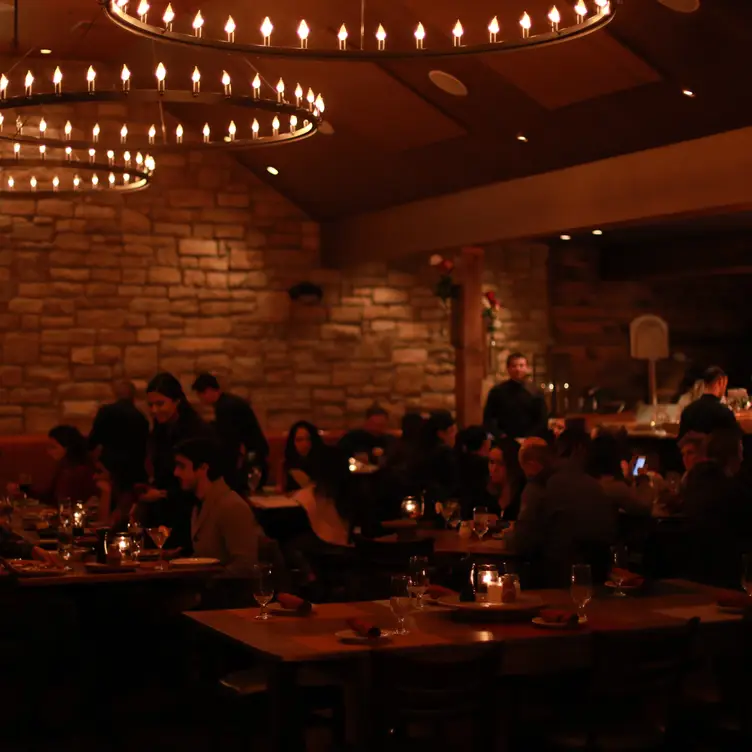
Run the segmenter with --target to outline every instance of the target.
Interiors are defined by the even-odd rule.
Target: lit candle
[[[343,23],[340,28],[337,36],[338,40],[339,50],[346,50],[348,34],[345,24]]]
[[[54,89],[55,94],[61,94],[62,73],[58,65],[55,70],[53,75],[53,79]]]
[[[158,92],[164,92],[165,90],[166,68],[162,62],[160,62],[157,67],[155,73],[157,79],[158,85]]]
[[[44,159],[46,158],[46,145],[43,144],[39,146],[39,150],[41,158]]]
[[[32,191],[36,191],[37,187],[37,180],[35,176],[32,176],[30,180],[30,184],[31,188]]]
[[[530,17],[526,11],[520,19],[520,25],[522,29],[522,35],[523,39],[529,38],[531,26],[531,21]]]
[[[69,146],[65,148],[66,161],[71,161],[72,157],[72,148]]]
[[[32,88],[34,79],[33,75],[31,71],[27,71],[24,84],[25,86],[25,93],[27,97],[32,96]]]
[[[71,140],[72,128],[70,121],[67,121],[64,127],[65,140],[67,141]]]
[[[385,46],[386,32],[382,24],[379,24],[376,34],[377,42],[377,49],[381,51],[385,50]]]
[[[252,84],[253,98],[257,100],[260,98],[260,92],[261,82],[259,74],[257,73],[254,78]]]
[[[495,15],[489,24],[488,28],[489,34],[489,43],[497,43],[497,36],[500,30],[498,19]]]
[[[115,177],[114,173],[110,173],[108,179],[109,186],[111,189],[114,185],[115,183]]]
[[[296,106],[300,107],[303,94],[302,86],[298,83],[296,86],[294,94],[296,99]]]
[[[147,0],[141,0],[137,10],[137,14],[143,24],[147,22],[147,16],[150,6]]]
[[[182,124],[178,124],[177,128],[176,129],[176,140],[177,144],[182,144],[183,142],[184,130]]]
[[[120,132],[121,140],[121,144],[125,144],[128,134],[128,129],[126,124],[124,124]]]
[[[284,94],[285,88],[284,82],[282,78],[280,78],[276,86],[277,95],[277,99],[278,103],[282,103]]]
[[[100,124],[96,123],[92,130],[93,141],[94,143],[98,143],[101,130],[99,125]]]
[[[192,23],[192,27],[196,38],[201,38],[204,22],[200,9],[196,15]]]
[[[200,93],[200,85],[201,75],[199,70],[197,66],[195,66],[191,77],[192,83],[192,92],[195,96]]]
[[[316,98],[315,102],[315,106],[319,113],[323,113],[325,108],[324,101],[321,95],[319,94]]]
[[[43,137],[45,133],[47,128],[47,124],[43,116],[39,124],[39,129],[40,137]]]
[[[203,142],[208,144],[209,142],[210,144],[210,133],[211,133],[209,124],[207,123],[206,122],[203,128]]]
[[[20,143],[16,142],[13,144],[13,148],[14,154],[15,159],[19,159],[20,155],[21,146]]]
[[[252,137],[253,139],[257,139],[259,135],[259,129],[260,129],[258,121],[255,118],[252,123]]]
[[[108,150],[107,153],[108,162],[111,166],[112,165],[114,164],[114,160],[115,154],[113,150]]]
[[[89,155],[89,161],[90,163],[94,163],[96,154],[96,150],[94,148],[90,148],[88,153]]]
[[[229,17],[224,29],[227,35],[227,40],[230,44],[235,42],[235,37],[236,25],[231,15]]]
[[[154,124],[152,124],[148,132],[148,143],[150,144],[155,144],[156,129]]]
[[[308,45],[308,38],[310,30],[305,20],[301,20],[297,31],[300,41],[300,49],[307,49]]]
[[[260,29],[262,34],[264,46],[270,46],[271,40],[271,34],[273,30],[273,26],[271,22],[269,17],[267,15],[264,20]]]
[[[291,114],[290,119],[290,133],[295,134],[298,121],[297,116]]]
[[[60,181],[58,176],[54,176],[53,179],[52,183],[53,187],[53,191],[57,192],[59,187]]]
[[[230,141],[234,141],[235,139],[236,134],[237,130],[236,124],[232,121],[231,121],[228,127],[228,132]]]
[[[579,0],[574,9],[577,17],[577,23],[582,24],[588,12],[588,9],[583,0]]]
[[[126,92],[130,90],[130,80],[131,74],[129,70],[124,64],[121,72],[122,90]]]
[[[222,80],[222,84],[224,88],[224,94],[226,97],[230,97],[232,93],[231,80],[229,75],[227,71],[223,71]]]
[[[89,93],[95,93],[95,85],[96,73],[92,66],[90,65],[87,71],[86,79],[87,81],[87,88]]]
[[[560,13],[556,7],[557,6],[553,6],[548,14],[548,18],[551,24],[551,32],[558,32],[561,19]]]
[[[78,189],[80,185],[80,178],[78,175],[74,175],[73,182],[73,184],[74,190],[78,190]]]
[[[453,46],[458,47],[462,46],[461,41],[464,31],[462,25],[458,19],[452,31],[453,37]]]
[[[173,29],[173,23],[175,16],[173,9],[170,2],[167,7],[164,13],[163,17],[163,21],[167,30],[171,32]]]
[[[416,49],[424,49],[424,41],[426,34],[423,25],[419,22],[414,34],[416,41]]]
[[[0,75],[0,99],[5,99],[9,81],[5,74]]]

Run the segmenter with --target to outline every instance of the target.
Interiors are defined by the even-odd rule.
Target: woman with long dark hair
[[[149,445],[149,459],[151,467],[151,483],[140,496],[141,515],[146,526],[164,525],[172,531],[166,547],[180,547],[184,554],[191,552],[190,521],[192,508],[195,501],[192,494],[182,491],[175,475],[175,462],[174,451],[177,445],[186,440],[208,435],[209,429],[189,402],[178,379],[170,373],[163,372],[156,375],[149,383],[146,390],[149,410],[153,423]]]
[[[436,503],[458,498],[460,487],[455,444],[458,431],[454,417],[447,410],[438,410],[430,413],[424,425],[424,450],[421,478],[426,493],[425,506],[427,513],[434,509]]]
[[[525,477],[519,462],[519,443],[513,439],[501,439],[492,446],[488,457],[489,479],[489,490],[499,511],[500,518],[507,521],[515,521],[519,513],[522,493],[525,485]]]
[[[317,476],[325,448],[325,445],[318,429],[308,421],[299,421],[292,426],[287,437],[284,455],[282,478],[283,488],[285,492],[295,491],[309,486]]]

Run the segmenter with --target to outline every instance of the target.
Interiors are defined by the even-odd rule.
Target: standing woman
[[[196,500],[192,493],[183,491],[175,475],[175,460],[174,451],[177,445],[188,439],[206,436],[210,430],[188,401],[179,380],[170,373],[163,372],[156,375],[147,386],[147,400],[153,423],[149,445],[152,481],[140,498],[141,515],[145,527],[163,525],[171,529],[171,534],[165,546],[169,548],[181,547],[183,555],[189,554],[192,550],[190,527],[192,508]]]
[[[316,426],[306,421],[299,421],[292,426],[287,438],[283,467],[283,472],[281,476],[285,492],[295,491],[312,485],[314,478],[318,477],[325,449],[325,445]]]

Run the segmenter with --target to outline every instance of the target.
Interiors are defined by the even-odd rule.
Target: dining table
[[[648,583],[638,592],[616,598],[612,589],[598,587],[587,609],[587,624],[573,629],[540,628],[529,620],[509,622],[486,618],[462,621],[453,607],[427,606],[412,613],[408,634],[391,636],[383,642],[345,643],[337,635],[353,619],[360,619],[388,630],[397,626],[387,601],[319,604],[309,616],[277,615],[265,621],[257,620],[258,608],[185,613],[186,617],[202,628],[243,648],[266,665],[271,712],[272,750],[302,750],[303,737],[296,706],[296,680],[306,666],[328,667],[339,676],[347,676],[349,698],[348,721],[357,749],[368,750],[372,735],[370,728],[371,661],[382,651],[432,653],[451,651],[456,655],[461,649],[491,643],[503,643],[503,663],[497,668],[500,675],[528,676],[588,668],[591,660],[591,635],[606,630],[629,631],[676,627],[696,617],[700,620],[699,633],[703,646],[728,645],[741,636],[742,614],[722,611],[715,601],[726,592],[679,579]],[[568,590],[525,591],[537,597],[545,606],[572,609]]]

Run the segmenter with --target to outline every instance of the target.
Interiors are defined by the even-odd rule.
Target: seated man
[[[389,416],[386,410],[375,403],[366,411],[365,420],[362,428],[349,431],[339,440],[339,448],[346,457],[357,457],[361,455],[368,455],[368,461],[373,464],[380,464],[381,460],[390,450],[395,441],[395,437],[388,433]]]
[[[219,444],[212,439],[199,438],[188,440],[178,445],[175,454],[175,473],[183,491],[193,492],[198,500],[191,517],[191,535],[195,556],[217,558],[224,567],[227,574],[233,576],[248,576],[258,561],[258,547],[261,530],[247,502],[228,486],[222,476],[222,454]]]

